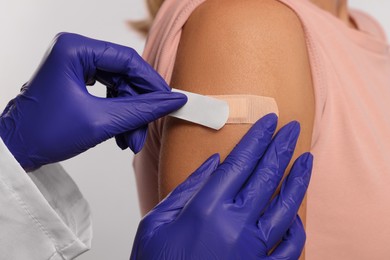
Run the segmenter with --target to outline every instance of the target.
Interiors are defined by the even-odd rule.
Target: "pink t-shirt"
[[[311,152],[315,155],[315,163],[310,187],[308,192],[306,260],[320,260],[341,259],[345,260],[372,259],[390,259],[390,170],[390,52],[383,31],[374,19],[359,11],[349,11],[358,26],[359,30],[351,29],[340,20],[306,0],[278,0],[295,11],[303,24],[310,61],[316,102]],[[144,57],[169,83],[183,26],[196,7],[206,0],[166,0],[159,12],[152,28],[145,48]],[[142,152],[135,157],[134,166],[138,174],[157,174],[162,124],[161,120],[151,125],[149,140]]]

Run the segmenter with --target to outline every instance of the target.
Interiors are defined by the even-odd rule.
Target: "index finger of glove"
[[[114,73],[117,73],[129,79],[131,86],[137,88],[139,93],[146,93],[156,91],[171,91],[167,83],[134,49],[116,44],[105,42],[101,42],[105,45],[103,48],[99,48],[94,51],[95,55],[95,65],[98,70]]]
[[[199,194],[199,196],[206,196],[215,200],[222,199],[233,199],[242,185],[243,185],[254,169],[270,143],[277,124],[277,116],[274,114],[270,114],[265,116],[255,123],[218,168],[205,185]]]
[[[144,94],[133,97],[125,97],[105,99],[100,99],[99,110],[94,128],[96,128],[99,134],[104,135],[98,140],[103,141],[117,135],[143,127],[149,123],[178,109],[186,103],[187,99],[185,95],[179,93],[169,92],[154,92],[152,93]]]

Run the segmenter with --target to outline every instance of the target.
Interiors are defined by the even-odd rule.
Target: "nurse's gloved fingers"
[[[100,118],[95,123],[102,134],[102,141],[117,135],[143,127],[149,123],[178,109],[186,103],[187,99],[185,95],[178,93],[163,91],[165,92],[156,92],[130,97],[124,97],[96,100],[100,103],[99,106],[101,110]]]
[[[146,125],[135,130],[128,132],[124,133],[124,136],[128,147],[136,154],[141,151],[145,143],[148,129],[148,126]]]
[[[141,150],[145,142],[147,134],[147,125],[124,133],[117,139],[117,143],[121,149],[125,149],[128,147],[136,154]],[[116,83],[112,90],[116,95],[118,97],[125,97],[136,96],[144,93],[137,93],[137,90],[133,89],[130,82],[127,82],[124,78],[119,78]]]
[[[204,196],[215,199],[225,199],[232,200],[255,168],[259,160],[263,155],[270,143],[277,124],[277,116],[274,114],[268,114],[256,122],[241,140],[218,168],[209,181],[202,190]]]
[[[130,96],[134,96],[140,94],[148,93],[148,92],[141,90],[137,89],[137,87],[133,86],[128,78],[125,77],[116,73],[107,72],[105,71],[97,70],[95,77],[97,81],[106,86],[107,88],[107,93],[109,93],[112,95],[108,96],[107,94],[107,97]]]
[[[116,73],[109,72],[100,70],[97,69],[95,73],[95,79],[99,82],[107,87],[107,89],[113,89],[118,85],[120,78],[121,80],[121,75],[119,75]]]
[[[129,148],[136,154],[141,151],[145,143],[148,129],[147,125],[134,130],[125,132],[126,133],[120,134],[115,136],[116,142],[117,145],[123,150]]]
[[[313,156],[309,153],[305,153],[296,160],[289,175],[283,184],[279,195],[273,199],[272,203],[260,218],[258,222],[259,234],[261,240],[264,241],[269,249],[273,247],[283,235],[289,227],[294,219],[303,200],[309,184],[313,162]]]
[[[125,137],[125,133],[121,133],[123,134],[116,135],[115,138],[116,143],[119,148],[123,150],[127,149],[129,147],[127,141]],[[129,131],[130,133],[132,132],[130,131]],[[126,133],[128,133],[127,131]]]
[[[109,97],[114,97],[135,96],[141,94],[150,93],[151,91],[139,88],[131,82],[131,80],[125,76],[115,73],[108,72],[99,70],[97,70],[96,75],[96,80],[107,87],[107,92],[113,94]]]
[[[284,236],[281,242],[272,254],[267,258],[270,260],[295,260],[299,259],[305,245],[306,237],[305,231],[301,220],[299,216],[297,215],[294,221]]]
[[[299,122],[293,121],[281,128],[267,150],[245,185],[237,195],[235,199],[235,202],[238,207],[243,207],[248,209],[248,219],[253,222],[256,221],[276,190],[284,174],[294,152],[300,130]],[[258,207],[259,211],[250,210]]]
[[[210,157],[193,173],[182,183],[178,186],[162,201],[152,210],[157,213],[157,215],[169,220],[173,220],[176,216],[187,203],[201,188],[218,166],[220,161],[220,157],[219,154],[215,154]],[[165,214],[158,214],[162,212]]]
[[[107,72],[102,72],[98,75],[101,77],[99,81],[107,86],[107,98],[127,97],[136,96],[140,94],[136,92],[136,90],[131,87],[123,77],[119,77]],[[115,137],[117,145],[123,150],[129,147],[134,153],[138,153],[142,148],[145,142],[147,133],[147,124],[145,126],[137,129],[120,134]]]
[[[98,70],[119,74],[127,78],[138,88],[143,90],[143,93],[158,91],[170,91],[169,87],[162,77],[145,61],[142,59],[134,49],[124,46],[108,42],[93,39],[76,34],[70,33],[60,33],[55,37],[53,47],[54,55],[63,58],[64,53],[79,63],[72,63],[76,68],[75,73],[80,72],[84,79],[85,83],[92,82]]]
[[[133,85],[144,93],[158,91],[171,91],[167,83],[134,49],[112,43],[102,42],[105,46],[94,50],[95,60],[94,58],[95,65],[98,70],[117,73],[129,79]]]

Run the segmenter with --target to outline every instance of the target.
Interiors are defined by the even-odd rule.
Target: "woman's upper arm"
[[[275,99],[279,109],[279,127],[292,120],[298,120],[301,124],[301,134],[294,157],[310,149],[312,131],[314,116],[314,98],[310,67],[303,30],[300,21],[294,12],[280,2],[273,0],[249,0],[245,1],[223,0],[208,0],[194,11],[183,29],[171,82],[172,87],[202,94],[211,95],[248,94],[271,97]],[[159,170],[159,181],[160,199],[164,197],[190,174],[207,158],[214,153],[220,153],[222,160],[251,126],[247,124],[227,124],[219,132],[174,118],[168,117],[165,122],[163,130]]]

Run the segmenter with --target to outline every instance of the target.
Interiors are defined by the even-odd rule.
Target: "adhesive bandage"
[[[267,97],[252,95],[218,95],[206,96],[181,90],[172,89],[172,91],[182,93],[186,95],[188,99],[187,103],[180,109],[170,114],[171,116],[218,130],[222,128],[226,124],[253,124],[259,119],[267,114],[272,113],[278,114],[278,108],[275,99]]]
[[[178,92],[182,93],[186,95],[188,99],[187,103],[180,109],[170,114],[171,116],[198,124],[218,130],[224,126],[228,119],[229,115],[229,104],[225,101],[210,97],[181,90],[172,89],[173,92]]]
[[[210,96],[227,102],[229,106],[229,116],[226,124],[253,124],[262,117],[270,113],[275,113],[277,116],[279,113],[277,104],[274,98],[262,96],[254,95],[216,95]]]

